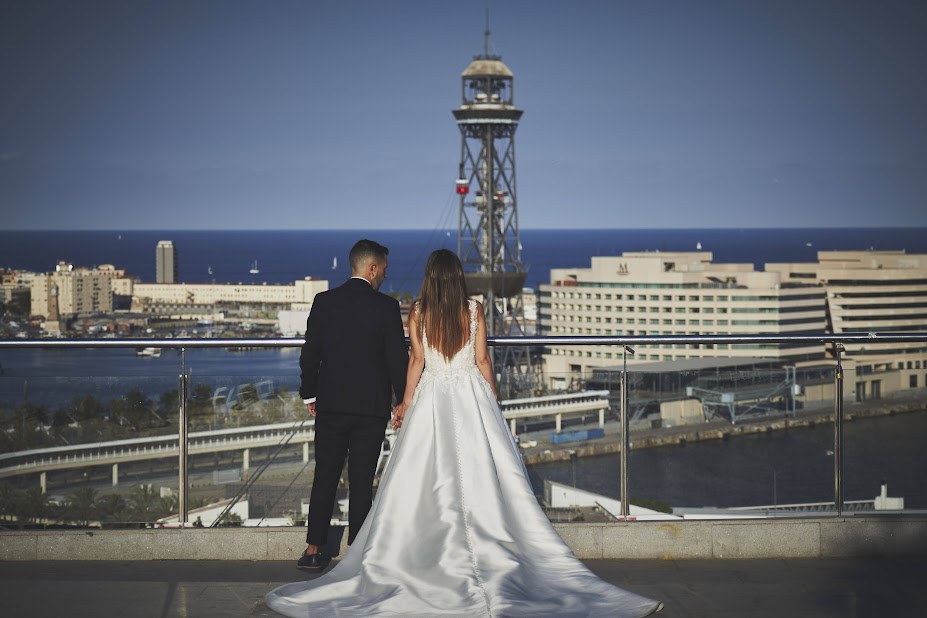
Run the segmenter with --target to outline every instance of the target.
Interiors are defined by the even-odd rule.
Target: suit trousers
[[[373,483],[380,451],[385,437],[387,419],[374,416],[319,412],[315,420],[315,469],[307,525],[307,544],[322,546],[326,545],[338,487],[346,458],[349,466],[349,532],[348,543],[352,544],[372,505]]]

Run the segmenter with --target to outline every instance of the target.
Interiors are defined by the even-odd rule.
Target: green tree
[[[152,425],[152,402],[139,388],[133,388],[122,398],[110,400],[109,409],[114,421],[120,425],[132,429],[136,434]]]
[[[212,390],[208,385],[202,384],[197,384],[194,388],[188,403],[188,415],[190,428],[194,430],[200,430],[213,429],[215,425],[215,412],[213,408],[211,399],[212,395]]]
[[[100,520],[106,522],[122,522],[126,521],[127,503],[124,497],[118,494],[108,494],[99,498],[97,502],[97,507]]]
[[[243,522],[240,516],[233,512],[229,512],[224,515],[220,520],[219,525],[223,527],[228,527],[241,526]]]
[[[27,401],[16,406],[8,422],[8,430],[13,437],[12,441],[16,450],[25,450],[47,445],[50,441],[43,428],[49,423],[49,416],[47,408],[43,405],[37,405]]]
[[[70,414],[79,422],[102,418],[106,412],[101,402],[91,395],[83,395],[81,396],[75,396],[72,400],[70,406]]]
[[[15,513],[20,521],[24,523],[36,523],[42,519],[47,518],[51,515],[51,510],[48,496],[42,492],[41,487],[35,486],[18,492],[16,499],[15,509]]]
[[[16,508],[17,496],[17,490],[8,483],[6,482],[0,482],[0,517],[8,516],[14,512]]]
[[[89,487],[81,487],[71,492],[67,499],[63,515],[65,519],[75,522],[77,525],[87,527],[91,522],[99,519],[99,510],[98,506],[99,494],[96,489]]]
[[[161,512],[160,493],[150,485],[139,485],[132,489],[128,497],[127,510],[127,515],[129,520],[135,522],[151,522],[161,517]]]
[[[159,399],[159,410],[164,415],[177,415],[179,410],[179,393],[178,389],[173,389],[162,394]]]
[[[23,293],[15,294],[11,300],[4,304],[4,311],[11,317],[28,317],[31,312],[31,293]]]

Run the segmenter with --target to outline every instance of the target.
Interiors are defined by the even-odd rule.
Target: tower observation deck
[[[465,270],[469,294],[482,296],[488,335],[503,337],[526,335],[522,292],[526,276],[521,259],[521,245],[519,238],[514,135],[523,112],[514,106],[514,75],[499,57],[489,53],[489,28],[485,34],[484,53],[476,56],[462,74],[462,103],[453,112],[461,134],[461,151],[457,189],[459,200],[458,254]],[[510,398],[534,393],[540,383],[538,364],[527,347],[499,347],[494,347],[494,367],[503,397]]]

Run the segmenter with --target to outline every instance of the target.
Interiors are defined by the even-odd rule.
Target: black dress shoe
[[[323,556],[321,553],[317,553],[309,555],[304,552],[297,564],[297,568],[312,572],[321,572],[330,562],[332,558]]]

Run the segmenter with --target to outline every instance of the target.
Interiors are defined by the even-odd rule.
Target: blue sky
[[[927,226],[927,13],[914,1],[733,0],[675,1],[500,1],[471,5],[446,1],[103,1],[4,0],[0,8],[0,206],[5,229],[356,229],[456,227],[454,188],[461,140],[450,110],[460,104],[460,73],[482,48],[485,8],[490,8],[492,47],[515,74],[515,102],[525,113],[516,135],[520,225],[525,228],[570,228]]]

